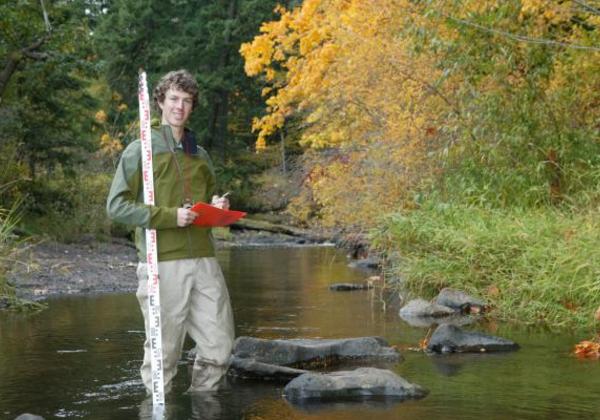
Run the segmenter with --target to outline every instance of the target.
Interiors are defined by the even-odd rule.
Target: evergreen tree
[[[93,54],[88,40],[89,34],[85,16],[85,1],[51,2],[25,0],[17,2],[3,2],[0,6],[2,21],[0,28],[0,136],[0,147],[17,144],[19,148],[18,158],[27,164],[29,178],[34,179],[43,173],[47,173],[58,165],[69,169],[82,155],[82,151],[92,148],[89,138],[90,109],[94,100],[85,92],[86,79],[94,73]]]
[[[195,74],[201,86],[203,95],[197,111],[193,114],[191,124],[206,147],[213,151],[213,156],[222,160],[235,154],[237,149],[247,150],[253,144],[253,138],[249,132],[252,118],[261,108],[260,90],[253,80],[246,77],[243,70],[243,61],[238,51],[241,43],[252,39],[256,34],[261,23],[272,18],[276,2],[272,0],[183,0],[166,2],[155,0],[116,0],[109,3],[106,15],[99,20],[99,25],[95,33],[106,68],[109,82],[112,88],[122,93],[131,105],[135,105],[136,76],[140,66],[149,71],[151,83],[167,71],[179,68],[186,68]]]

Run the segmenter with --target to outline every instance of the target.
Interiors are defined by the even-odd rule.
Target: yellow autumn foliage
[[[106,122],[108,117],[107,116],[106,112],[102,110],[99,110],[95,115],[95,121],[99,123],[104,123]]]
[[[581,8],[581,2],[541,0],[504,1],[480,0],[416,2],[408,0],[307,0],[291,11],[278,6],[279,20],[262,24],[260,35],[239,49],[245,60],[247,74],[265,81],[266,115],[254,120],[252,129],[257,133],[257,150],[292,119],[296,122],[301,145],[311,151],[305,187],[312,193],[306,194],[319,206],[322,223],[367,227],[374,224],[376,215],[415,205],[414,197],[422,186],[440,178],[446,170],[445,157],[467,149],[469,141],[493,142],[495,135],[488,123],[490,117],[478,114],[478,101],[493,98],[497,106],[511,106],[517,92],[532,88],[527,68],[533,68],[530,46],[572,44],[593,49],[597,34],[590,34],[590,28],[597,28],[597,15]],[[544,103],[566,119],[571,117],[582,126],[598,121],[597,105],[600,79],[599,59],[592,60],[584,53],[546,51],[548,73],[536,79],[535,89],[545,93]],[[476,50],[465,38],[468,31],[474,43],[502,44],[501,53]],[[581,24],[571,24],[576,17]],[[481,156],[484,163],[490,156]]]
[[[280,10],[282,20],[263,25],[261,34],[250,44],[243,45],[241,51],[246,59],[246,70],[249,75],[263,74],[267,82],[275,80],[269,72],[279,71],[282,82],[273,82],[265,92],[271,95],[265,100],[271,111],[253,124],[260,142],[281,129],[290,115],[302,115],[306,126],[301,135],[301,144],[312,149],[339,149],[332,161],[325,159],[318,178],[311,181],[312,196],[323,208],[321,215],[325,224],[334,224],[338,218],[355,225],[365,225],[364,212],[372,214],[402,206],[408,192],[421,173],[426,173],[427,153],[438,147],[432,135],[443,120],[451,116],[442,93],[431,88],[422,76],[425,72],[437,78],[440,72],[431,72],[432,63],[425,57],[421,60],[410,56],[410,46],[407,41],[396,36],[391,27],[404,24],[406,11],[413,9],[411,2],[380,0],[370,3],[355,1],[324,1],[310,0],[294,11]]]

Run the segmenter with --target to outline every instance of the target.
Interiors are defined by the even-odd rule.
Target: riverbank
[[[597,263],[600,259],[600,216],[596,210],[578,212],[553,208],[519,209],[491,209],[439,203],[426,203],[417,210],[390,215],[374,235],[374,242],[388,257],[387,271],[390,278],[399,279],[397,287],[420,297],[431,298],[445,287],[453,287],[484,298],[492,309],[491,316],[497,319],[555,328],[596,330],[599,324],[594,315],[600,305],[600,269]]]

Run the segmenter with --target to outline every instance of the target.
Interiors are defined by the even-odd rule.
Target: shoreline
[[[50,298],[65,296],[80,296],[111,293],[132,293],[137,289],[136,269],[138,261],[134,244],[124,239],[114,238],[109,241],[101,241],[91,238],[84,237],[72,243],[63,243],[47,240],[25,248],[19,255],[12,270],[7,274],[7,279],[14,288],[16,297],[25,301],[42,302]],[[291,247],[314,246],[336,246],[333,241],[315,241],[310,238],[260,231],[239,230],[230,233],[224,238],[216,238],[217,250],[245,247]]]

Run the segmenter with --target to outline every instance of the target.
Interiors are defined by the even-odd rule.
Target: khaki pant
[[[169,391],[177,369],[177,363],[180,359],[186,331],[196,343],[196,358],[194,362],[190,392],[215,390],[220,379],[226,373],[234,339],[233,318],[229,296],[222,272],[216,258],[210,257],[159,262],[159,272],[164,379],[165,393]],[[149,333],[147,279],[147,263],[139,263],[137,271],[138,283],[137,297],[145,320],[146,338],[144,345],[144,359],[141,369],[141,376],[147,391],[151,391],[151,367]]]

